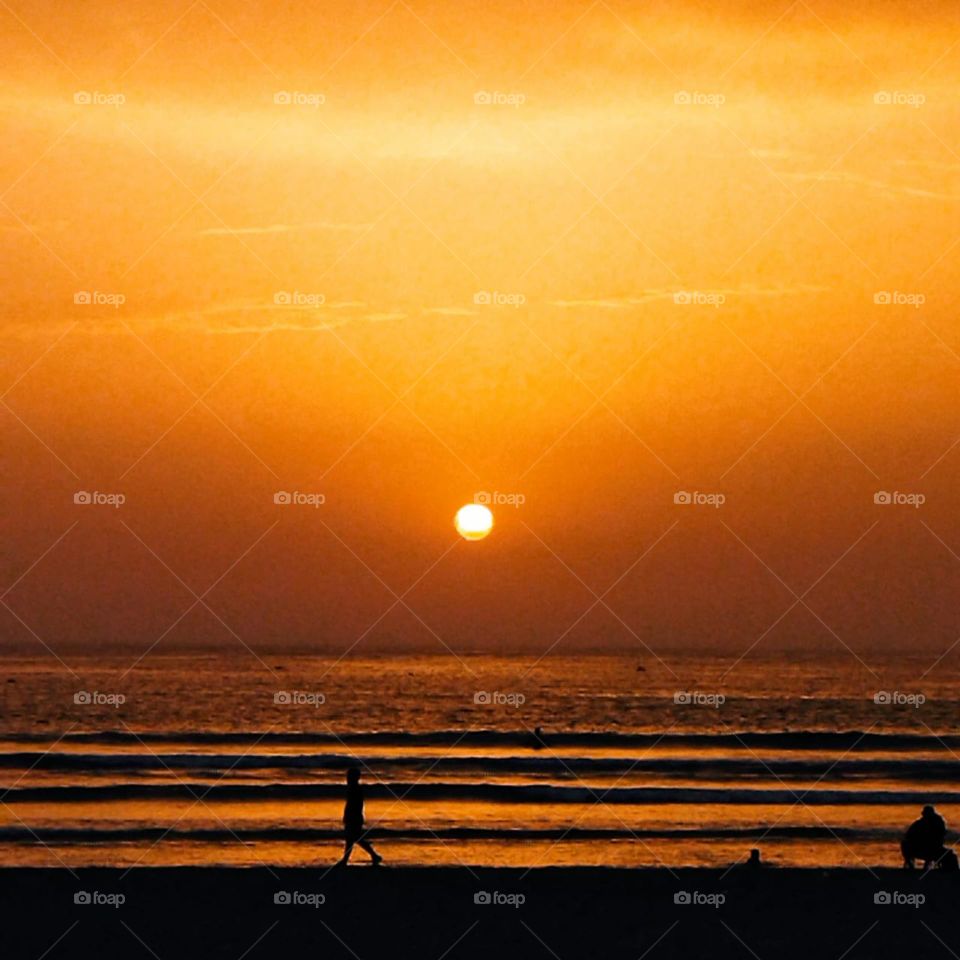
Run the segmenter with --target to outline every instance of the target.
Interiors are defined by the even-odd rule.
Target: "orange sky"
[[[0,5],[0,272],[1,514],[0,637],[7,648],[66,651],[218,644],[238,649],[490,649],[769,650],[944,651],[957,639],[960,556],[957,285],[960,167],[956,9],[946,5],[788,3],[700,5],[362,3],[257,5],[204,0],[192,3]],[[497,506],[495,535],[478,544],[458,541],[451,516],[480,490],[523,495],[523,506]],[[276,490],[324,493],[323,507],[274,505]],[[77,490],[124,494],[123,507],[74,504]],[[724,494],[722,507],[674,504],[678,490]],[[878,490],[924,495],[923,505],[873,503]]]

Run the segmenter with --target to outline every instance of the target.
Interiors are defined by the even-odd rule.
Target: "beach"
[[[818,958],[946,956],[960,947],[954,932],[960,873],[909,874],[900,867],[899,838],[925,802],[935,804],[951,826],[959,822],[957,739],[951,720],[960,691],[953,678],[942,678],[922,710],[877,702],[870,677],[835,663],[755,663],[721,683],[728,661],[679,658],[641,672],[628,657],[544,661],[472,657],[466,679],[457,664],[432,656],[334,663],[325,658],[277,657],[272,666],[284,680],[216,658],[159,658],[117,683],[114,663],[81,664],[80,698],[70,680],[39,660],[7,661],[13,682],[0,688],[7,728],[0,737],[0,883],[8,929],[4,942],[10,957],[256,958],[301,954],[362,960],[381,957],[659,958],[663,957]],[[342,853],[345,771],[360,769],[369,835],[386,864],[374,869],[359,848],[346,869],[332,867]],[[675,690],[724,689],[725,701],[710,707]],[[890,664],[883,686],[902,690],[908,666]],[[498,703],[494,692],[526,690],[526,704]],[[114,706],[91,693],[111,690],[127,698]],[[743,866],[751,847],[761,849],[761,868]]]
[[[9,957],[221,958],[303,956],[361,958],[400,956],[437,960],[443,957],[608,958],[827,958],[947,956],[960,950],[955,921],[960,875],[908,873],[898,869],[665,869],[546,868],[531,870],[476,868],[375,868],[359,863],[346,869],[187,868],[91,869],[5,869],[0,872],[0,888],[5,914],[4,951]]]
[[[0,685],[0,789],[0,862],[9,867],[305,867],[339,857],[346,769],[360,768],[372,838],[394,867],[725,867],[760,846],[764,861],[781,868],[899,866],[899,838],[925,804],[935,804],[951,827],[960,821],[955,717],[960,685],[953,676],[939,676],[922,708],[878,702],[878,681],[853,662],[741,663],[729,677],[730,660],[680,656],[640,672],[630,657],[553,658],[468,657],[464,664],[435,655],[351,660],[297,656],[272,658],[271,673],[225,656],[185,658],[156,655],[135,671],[121,658],[77,661],[78,681],[43,659],[5,659],[9,682]],[[905,689],[916,664],[886,664],[882,689]],[[711,706],[695,692],[723,690]]]

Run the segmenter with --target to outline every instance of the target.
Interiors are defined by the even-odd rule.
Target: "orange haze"
[[[957,639],[960,560],[957,273],[960,185],[957,7],[946,3],[629,4],[616,2],[247,4],[232,0],[73,4],[16,0],[0,5],[0,246],[4,301],[0,321],[0,517],[0,642],[7,648],[66,652],[216,645],[327,650],[624,649],[769,650],[944,651]],[[493,535],[475,544],[457,538],[452,515],[480,492],[501,494]],[[123,506],[74,503],[78,491],[123,495]],[[323,505],[273,503],[277,491],[324,495]],[[676,504],[677,493],[722,494],[724,503]],[[875,504],[877,492],[906,494],[908,503]]]

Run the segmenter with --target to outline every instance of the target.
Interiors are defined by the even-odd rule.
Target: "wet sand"
[[[553,868],[533,869],[371,867],[359,861],[346,869],[135,868],[127,872],[115,869],[0,869],[6,957],[183,958],[360,958],[398,957],[437,960],[444,958],[628,958],[709,957],[824,960],[960,954],[960,874],[910,874],[898,869],[762,869],[758,870]]]

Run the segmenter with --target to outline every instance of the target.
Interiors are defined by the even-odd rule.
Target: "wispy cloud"
[[[407,317],[406,313],[392,311],[370,312],[360,315],[342,312],[335,316],[331,315],[331,310],[345,311],[365,307],[363,301],[341,301],[334,304],[305,307],[246,302],[220,306],[212,306],[199,311],[169,314],[154,321],[159,323],[194,327],[211,334],[260,333],[264,331],[313,332],[335,329],[360,322],[374,323],[401,320]],[[250,317],[259,313],[263,320],[251,322]],[[219,322],[210,322],[218,317],[224,318]]]
[[[960,200],[960,195],[929,190],[925,188],[894,184],[844,171],[825,170],[821,171],[809,171],[778,173],[781,178],[803,182],[823,182],[846,183],[860,186],[880,192],[892,197],[901,196],[910,196],[923,198],[953,201]]]
[[[960,194],[928,189],[927,187],[895,183],[851,171],[828,167],[820,169],[810,167],[814,164],[822,164],[828,161],[829,157],[788,149],[773,149],[757,148],[748,150],[749,155],[767,164],[772,172],[781,179],[799,182],[819,182],[855,185],[884,194],[888,197],[913,197],[953,201],[960,200]],[[896,166],[944,172],[960,172],[960,164],[918,158],[894,161]],[[777,169],[776,166],[791,163],[806,169]]]
[[[477,312],[461,307],[434,307],[423,310],[423,314],[428,314],[446,316],[475,316]]]
[[[197,232],[199,236],[226,236],[280,234],[315,231],[347,232],[358,233],[369,230],[373,227],[373,223],[358,223],[323,221],[296,224],[275,224],[259,226],[258,225],[235,227],[212,227]]]
[[[894,162],[899,166],[903,166],[918,167],[937,170],[956,172],[960,172],[960,163],[954,162],[948,162],[920,159],[899,159]]]
[[[344,301],[316,306],[289,306],[248,299],[185,310],[175,310],[160,314],[134,316],[124,312],[116,316],[104,315],[93,318],[69,319],[50,324],[16,322],[2,325],[2,335],[25,340],[41,334],[46,337],[68,327],[80,334],[95,335],[125,335],[128,327],[139,329],[170,329],[213,335],[259,334],[265,332],[322,332],[360,323],[379,323],[403,320],[410,315],[404,312],[387,310],[362,313],[356,311],[369,305],[361,301]]]
[[[744,298],[779,297],[816,294],[829,292],[831,288],[812,285],[796,285],[780,287],[766,288],[749,285],[726,288],[714,288],[706,284],[691,283],[686,285],[679,284],[675,287],[646,290],[633,294],[595,298],[550,301],[550,305],[561,308],[625,309],[657,301],[672,300],[677,293],[693,290]]]

